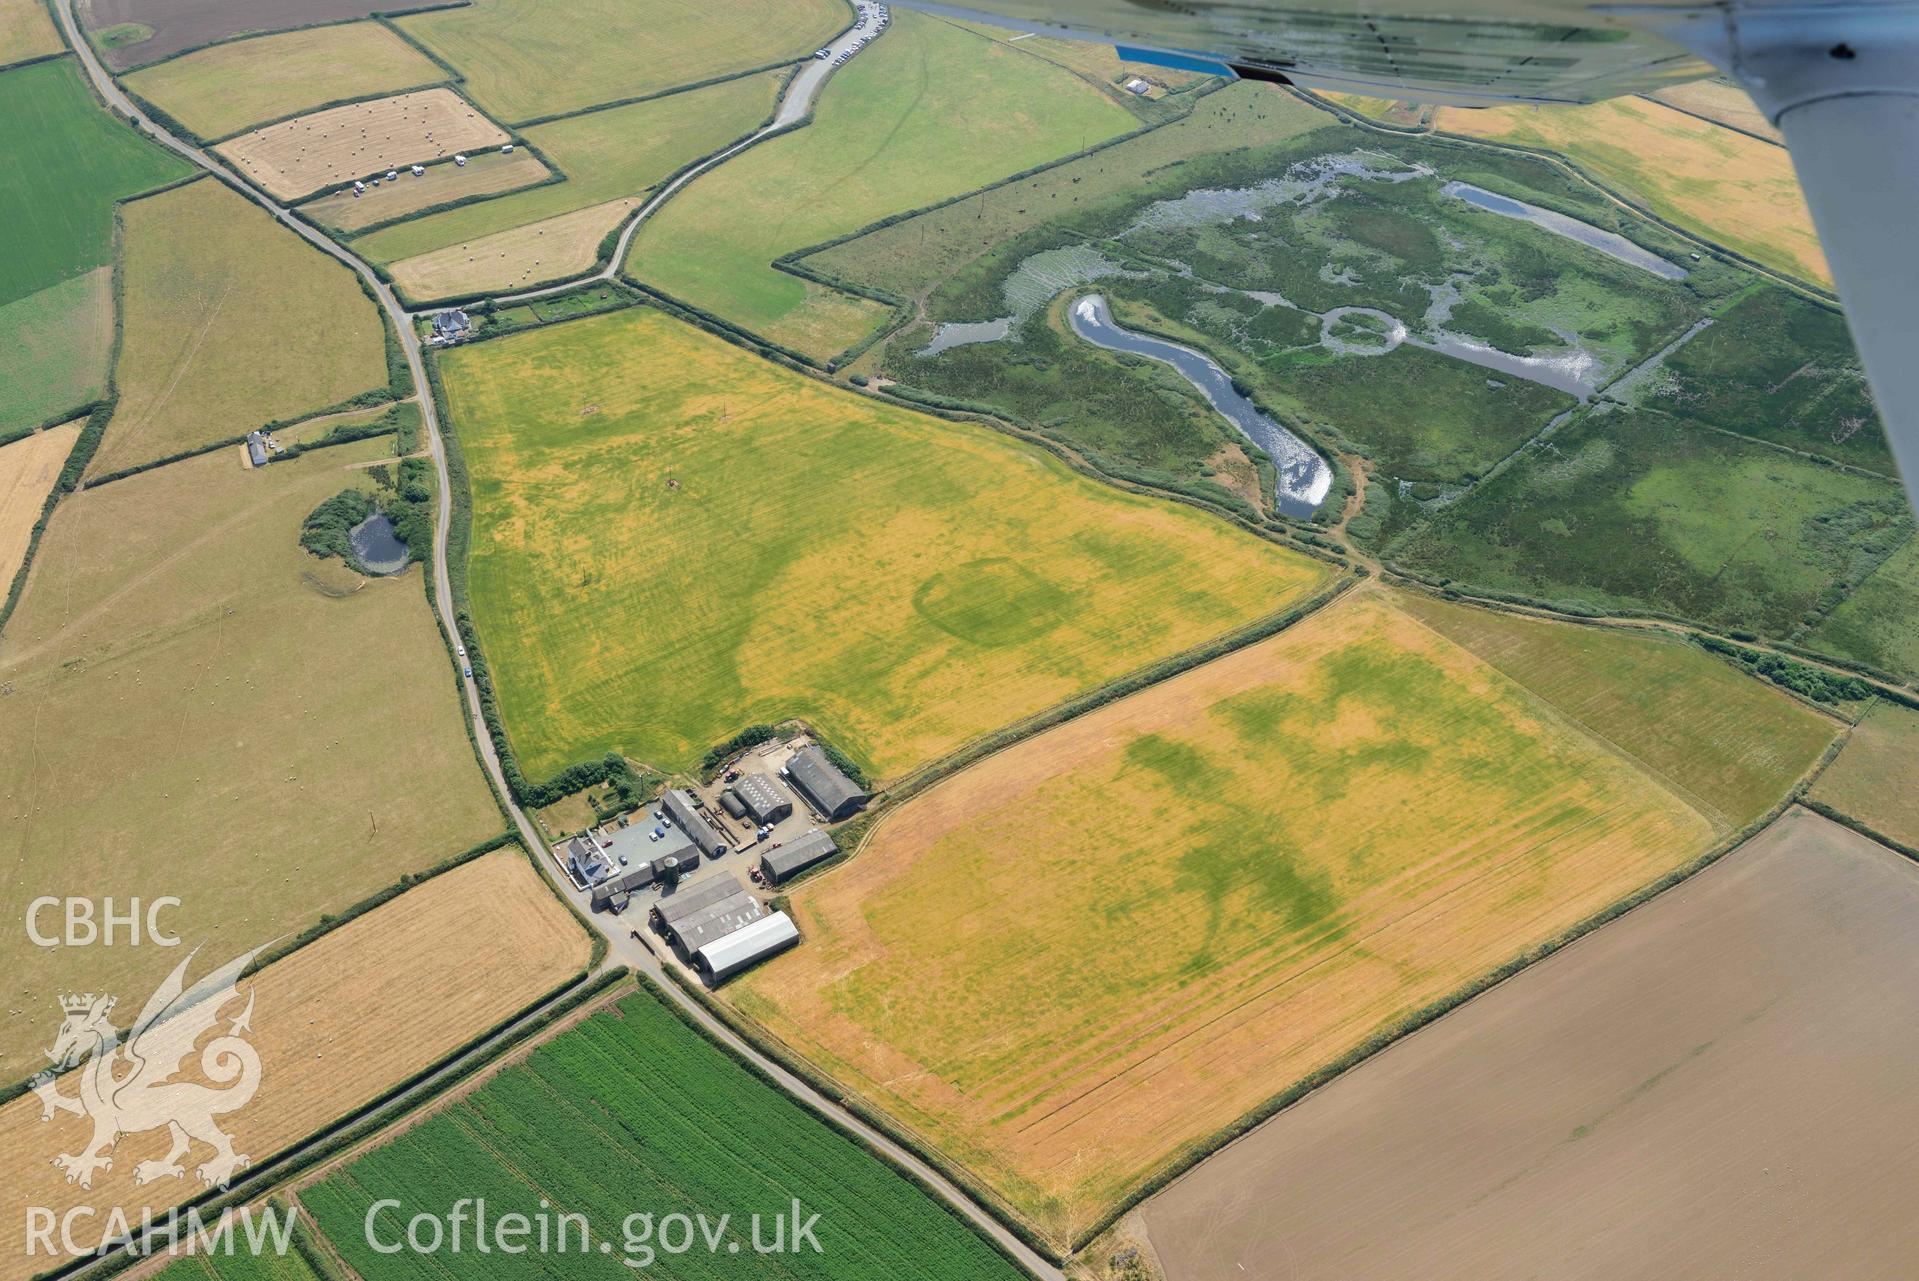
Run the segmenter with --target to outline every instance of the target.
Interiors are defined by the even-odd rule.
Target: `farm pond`
[[[410,560],[407,544],[400,539],[394,522],[383,512],[377,511],[349,530],[348,538],[355,557],[365,569],[379,575],[390,575],[403,570]]]

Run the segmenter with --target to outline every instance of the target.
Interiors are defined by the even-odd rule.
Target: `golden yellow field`
[[[392,458],[392,441],[377,437],[245,471],[226,449],[83,490],[59,504],[34,558],[24,593],[0,646],[0,866],[7,869],[9,903],[46,895],[179,896],[169,922],[185,940],[230,955],[290,934],[500,830],[503,820],[475,760],[457,702],[459,681],[427,603],[419,569],[372,581],[310,555],[297,542],[303,519],[326,498],[371,482],[363,463]],[[128,993],[153,986],[171,965],[164,948],[120,946],[47,951],[16,930],[0,934],[0,968],[14,992],[0,1025],[0,1084],[31,1073],[59,1015],[47,995],[74,987]]]
[[[389,93],[444,82],[448,72],[379,23],[359,22],[288,31],[218,44],[127,74],[123,83],[205,139],[222,139],[256,123],[283,119],[328,103]]]
[[[393,263],[391,276],[412,300],[527,286],[583,272],[594,264],[600,241],[643,203],[644,197],[635,194]]]
[[[316,411],[387,383],[382,321],[375,304],[360,289],[352,272],[277,224],[270,215],[217,181],[203,180],[121,207],[125,230],[123,345],[115,374],[121,397],[88,473],[97,476],[240,435],[269,422]]]
[[[800,375],[650,308],[636,308],[455,349],[440,361],[449,416],[464,448],[475,496],[470,598],[504,721],[527,775],[536,779],[614,749],[657,767],[691,768],[709,747],[748,725],[801,716],[879,778],[894,778],[975,738],[1298,604],[1332,579],[1333,569],[1190,507],[1120,490],[1076,472],[1054,456],[988,428],[937,419]]]
[[[439,87],[335,107],[250,131],[216,149],[277,198],[290,199],[353,179],[376,177],[388,171],[471,151],[494,148],[508,141],[510,136],[449,88]],[[402,185],[421,180],[403,172],[397,181]]]
[[[1726,125],[1761,135],[1783,144],[1783,137],[1745,91],[1732,84],[1709,78],[1656,91],[1648,96],[1658,101]]]
[[[585,965],[589,954],[587,935],[518,848],[507,847],[432,879],[246,979],[219,1026],[222,1032],[252,998],[251,1042],[260,1057],[259,1089],[246,1106],[220,1119],[239,1152],[258,1162],[366,1103],[517,1012]],[[137,1221],[143,1207],[158,1212],[202,1190],[193,1170],[212,1150],[197,1144],[185,1160],[186,1176],[135,1184],[135,1166],[167,1151],[165,1130],[126,1135],[112,1152],[112,1169],[96,1176],[91,1190],[67,1183],[50,1161],[55,1154],[79,1152],[92,1126],[63,1112],[43,1124],[39,1099],[28,1094],[0,1108],[0,1173],[15,1204],[46,1207],[58,1214],[75,1205],[93,1205],[102,1217],[76,1223],[76,1236],[99,1232],[109,1209],[119,1207]],[[25,1216],[9,1213],[0,1224],[0,1281],[13,1281],[47,1269],[53,1261],[25,1255]],[[113,1019],[123,1028],[139,1010],[147,991],[122,991]],[[232,958],[225,951],[195,957],[189,983]],[[182,1079],[202,1079],[196,1054],[188,1057]],[[77,1076],[62,1078],[62,1093],[76,1094]],[[170,966],[186,959],[188,946],[167,957]],[[48,988],[34,996],[51,1004],[58,989]]]
[[[0,599],[4,598],[26,554],[32,530],[79,434],[81,424],[76,421],[25,437],[0,447]]]
[[[0,67],[61,51],[64,45],[42,0],[0,0]]]
[[[958,774],[885,817],[850,862],[792,895],[806,944],[727,988],[740,1010],[932,1142],[1064,1242],[1167,1161],[1410,1012],[1457,989],[1702,852],[1715,839],[1713,824],[1602,739],[1399,609],[1391,593],[1362,589],[1284,633],[1049,731]]]
[[[357,198],[349,190],[316,199],[302,206],[301,212],[324,224],[351,233],[376,223],[403,217],[432,206],[454,200],[515,190],[541,181],[549,174],[545,165],[531,151],[521,148],[508,155],[493,149],[471,157],[466,167],[447,163],[431,165],[421,177],[403,174],[401,181],[370,188]]]
[[[1443,108],[1436,124],[1443,131],[1539,148],[1566,156],[1603,182],[1669,220],[1790,276],[1830,286],[1829,273],[1787,153],[1782,149],[1643,99],[1621,98],[1587,106],[1547,107],[1518,106],[1483,110]]]

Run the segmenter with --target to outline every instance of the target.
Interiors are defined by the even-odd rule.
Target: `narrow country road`
[[[494,298],[495,304],[513,304],[563,292],[597,281],[609,280],[618,275],[633,239],[645,221],[691,181],[774,134],[791,129],[808,116],[819,91],[835,68],[835,61],[844,54],[850,58],[861,46],[861,40],[878,36],[878,23],[870,10],[861,13],[857,22],[827,47],[829,57],[809,59],[789,83],[771,122],[729,147],[713,155],[673,179],[634,214],[624,228],[606,267],[587,277]],[[437,309],[424,307],[417,315]]]
[[[1043,1281],[1065,1281],[1062,1271],[1040,1256],[938,1170],[753,1047],[669,978],[660,959],[616,918],[591,913],[588,897],[563,876],[535,825],[513,799],[483,715],[475,682],[460,680],[480,759],[504,802],[518,834],[555,890],[573,904],[609,941],[606,967],[624,965],[648,976],[699,1025],[766,1074],[785,1091],[911,1173]],[[155,123],[124,94],[94,54],[78,26],[71,0],[58,0],[55,6],[65,34],[98,94],[113,109],[130,118],[156,141],[237,189],[304,240],[355,271],[368,286],[398,333],[420,407],[437,479],[438,496],[433,551],[433,606],[447,637],[459,642],[448,564],[452,490],[442,432],[419,341],[406,308],[366,262],[302,220],[231,167]],[[792,127],[810,112],[813,100],[833,69],[833,60],[870,32],[871,16],[866,15],[834,43],[829,59],[811,59],[791,81],[773,124],[682,177],[648,203],[630,223],[603,278],[615,272],[639,223],[689,180],[770,133]]]

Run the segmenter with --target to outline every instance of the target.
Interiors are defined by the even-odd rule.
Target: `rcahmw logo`
[[[246,1039],[254,1006],[251,991],[242,1010],[201,1047],[201,1038],[221,1025],[223,1011],[238,997],[237,982],[256,952],[248,952],[184,990],[184,976],[193,954],[181,962],[148,1000],[122,1042],[110,1018],[115,1002],[112,996],[88,994],[60,998],[64,1019],[48,1057],[53,1067],[32,1079],[31,1087],[42,1103],[42,1122],[67,1113],[92,1123],[92,1134],[78,1150],[53,1157],[68,1182],[90,1189],[96,1172],[112,1169],[114,1149],[123,1136],[166,1129],[171,1144],[164,1157],[140,1161],[132,1170],[137,1184],[185,1177],[185,1161],[196,1142],[212,1149],[194,1171],[202,1185],[223,1187],[250,1162],[215,1119],[244,1107],[258,1090],[261,1072],[260,1055]],[[213,1085],[178,1078],[197,1045],[199,1074]],[[77,1079],[76,1095],[63,1094],[56,1073],[69,1073]]]

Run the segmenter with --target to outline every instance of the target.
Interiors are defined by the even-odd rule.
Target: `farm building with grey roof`
[[[760,862],[762,871],[770,884],[777,886],[793,876],[830,858],[839,851],[832,837],[823,831],[813,830],[762,855]]]
[[[867,794],[830,761],[819,746],[811,745],[794,754],[784,771],[811,807],[825,819],[836,822],[851,816],[869,799]]]

